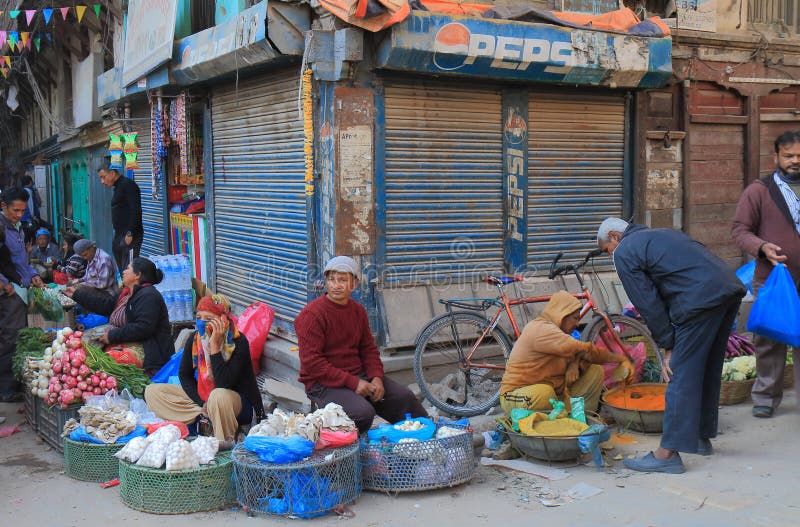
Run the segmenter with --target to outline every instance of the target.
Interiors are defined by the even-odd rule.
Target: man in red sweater
[[[376,413],[391,423],[402,421],[407,413],[416,418],[428,415],[409,388],[385,377],[382,363],[370,329],[366,311],[363,306],[349,297],[359,283],[357,263],[347,256],[336,256],[328,262],[324,270],[327,293],[311,302],[300,312],[294,324],[299,343],[300,372],[299,379],[305,386],[308,398],[320,408],[331,402],[341,405],[362,434],[369,430]]]

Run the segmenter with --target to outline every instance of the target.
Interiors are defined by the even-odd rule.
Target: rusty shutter
[[[297,102],[299,81],[296,69],[252,77],[237,84],[230,83],[214,90],[212,97],[213,168],[213,209],[215,240],[214,253],[217,291],[228,296],[239,309],[257,301],[262,301],[273,307],[282,320],[292,320],[307,303],[308,263],[308,226],[306,199],[304,188],[303,125],[298,116]]]
[[[502,104],[500,91],[471,86],[467,89],[427,82],[404,83],[396,82],[385,86],[385,228],[384,281],[410,283],[469,276],[488,271],[500,271],[503,267]]]
[[[626,107],[624,95],[605,94],[601,95],[573,93],[547,93],[533,92],[529,105],[528,251],[528,271],[544,269],[558,252],[564,251],[564,261],[578,259],[597,247],[596,234],[600,221],[609,216],[622,216],[626,139],[625,121]]]
[[[137,140],[139,147],[138,159],[139,169],[134,171],[134,179],[140,188],[141,194],[142,216],[144,235],[141,254],[146,256],[163,255],[169,253],[167,218],[167,199],[164,178],[157,183],[160,187],[157,198],[153,198],[153,167],[152,163],[150,109],[149,105],[145,104],[133,107],[132,115],[135,119],[130,122],[137,133]]]

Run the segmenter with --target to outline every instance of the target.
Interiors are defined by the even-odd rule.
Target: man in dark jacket
[[[630,300],[642,315],[658,345],[666,350],[662,373],[667,383],[666,402],[661,443],[657,450],[639,458],[624,460],[625,467],[644,472],[683,473],[685,468],[678,452],[712,454],[710,438],[716,437],[718,424],[718,408],[722,366],[727,342],[745,287],[727,265],[698,242],[679,231],[632,225],[618,218],[608,218],[602,223],[598,232],[598,243],[601,249],[611,254],[619,277]]]
[[[113,187],[114,191],[111,202],[111,216],[114,235],[112,250],[118,269],[124,270],[129,262],[129,252],[133,249],[133,258],[139,257],[143,239],[143,228],[140,189],[133,179],[121,176],[117,170],[108,168],[100,168],[98,174],[102,183],[108,187]]]
[[[800,279],[800,187],[800,131],[789,131],[779,136],[774,143],[776,169],[774,173],[754,182],[747,187],[740,198],[733,221],[732,236],[738,247],[756,258],[752,290],[757,295],[776,263],[785,263],[796,284]],[[757,370],[757,378],[752,390],[753,415],[757,417],[770,417],[783,399],[783,381],[787,350],[787,345],[756,334],[755,339]],[[796,385],[800,385],[800,368],[796,368]]]

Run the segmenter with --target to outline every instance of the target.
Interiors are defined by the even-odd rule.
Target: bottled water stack
[[[189,258],[184,255],[167,255],[150,257],[156,266],[165,274],[161,283],[155,286],[162,295],[167,306],[170,322],[188,321],[194,319],[193,304],[193,292],[191,282],[191,264]]]

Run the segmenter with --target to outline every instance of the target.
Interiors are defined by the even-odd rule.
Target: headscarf
[[[210,343],[210,336],[207,331],[203,338],[196,332],[192,348],[192,355],[193,367],[197,370],[198,394],[206,402],[211,392],[215,387],[210,356],[208,350]],[[225,296],[219,294],[201,298],[197,306],[197,311],[205,311],[213,313],[218,316],[228,319],[229,323],[227,334],[223,340],[221,352],[223,360],[227,362],[235,349],[235,341],[239,336],[239,332],[230,314],[231,305]]]

